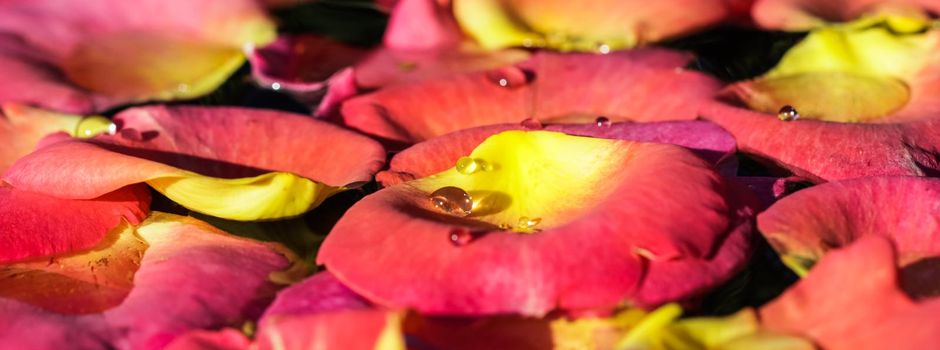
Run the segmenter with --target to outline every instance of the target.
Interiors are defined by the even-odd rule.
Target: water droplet
[[[271,89],[276,91],[280,90],[281,86],[282,85],[276,82],[271,84]]]
[[[486,73],[487,79],[499,86],[512,89],[522,87],[530,83],[534,78],[534,73],[514,66],[509,66],[490,71]]]
[[[596,47],[596,51],[601,54],[609,54],[611,50],[609,45],[608,45],[604,43],[598,43]]]
[[[529,232],[533,231],[534,227],[541,222],[541,218],[530,218],[526,216],[521,216],[518,221],[516,225],[516,230],[522,232]]]
[[[189,85],[184,83],[181,83],[177,85],[177,91],[181,93],[185,93],[185,92],[189,91]]]
[[[512,226],[508,224],[504,223],[502,223],[498,225],[498,228],[501,230],[508,230],[512,228]]]
[[[610,119],[604,116],[600,116],[595,119],[595,123],[597,127],[610,127],[612,123],[611,123]]]
[[[462,157],[458,159],[455,167],[458,172],[465,175],[470,175],[479,171],[485,171],[490,170],[490,166],[485,160],[481,159],[474,158],[468,157]]]
[[[534,118],[527,118],[520,122],[520,125],[524,128],[530,130],[539,130],[543,128],[542,124],[538,119]]]
[[[446,213],[457,216],[464,217],[471,214],[473,202],[470,196],[467,192],[460,188],[452,186],[448,186],[438,189],[430,194],[430,200],[433,206]]]
[[[101,116],[89,116],[80,120],[76,127],[74,134],[75,137],[82,138],[91,138],[105,132],[109,132],[116,127],[108,118]]]
[[[475,238],[473,233],[469,229],[462,227],[458,228],[455,228],[450,231],[449,238],[452,244],[456,246],[463,246],[471,242]]]
[[[798,111],[793,107],[789,105],[784,105],[786,106],[781,107],[778,113],[778,118],[783,121],[793,121],[799,119],[800,115]]]

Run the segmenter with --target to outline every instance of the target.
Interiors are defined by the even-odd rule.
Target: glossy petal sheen
[[[847,245],[863,236],[874,235],[889,237],[896,245],[899,255],[899,264],[907,267],[905,285],[909,293],[920,297],[924,293],[934,293],[940,289],[940,284],[932,280],[940,274],[934,262],[940,254],[940,210],[934,205],[940,196],[940,181],[913,177],[872,177],[824,184],[801,191],[781,200],[758,217],[758,227],[789,266],[799,272],[804,273],[828,251]]]
[[[940,335],[935,331],[940,325],[940,302],[935,299],[919,304],[912,302],[897,286],[897,275],[891,243],[887,238],[869,234],[846,248],[829,254],[800,282],[759,311],[763,326],[776,331],[802,335],[812,339],[822,348],[838,350],[845,349],[934,348],[940,345]],[[852,286],[848,294],[845,286]]]
[[[747,253],[747,217],[751,211],[734,187],[722,181],[702,160],[675,146],[578,137],[551,132],[508,131],[488,138],[468,155],[488,162],[489,168],[467,176],[454,169],[382,190],[355,204],[327,237],[317,259],[352,289],[379,303],[396,307],[412,307],[424,312],[468,314],[493,313],[516,313],[541,315],[556,308],[571,310],[606,309],[628,299],[642,305],[654,305],[700,293],[736,272]],[[474,200],[473,213],[464,219],[437,210],[429,201],[428,194],[444,186],[457,186],[467,191]],[[473,239],[465,245],[454,244],[450,238],[454,230],[467,230]],[[523,216],[540,219],[535,225],[516,226]],[[518,232],[498,230],[498,225],[506,225]]]
[[[39,144],[42,138],[52,133],[61,132],[73,133],[81,120],[81,116],[49,112],[20,105],[12,104],[2,105],[0,113],[0,139],[2,143],[0,147],[0,173],[4,172],[19,158],[33,151]]]
[[[90,249],[102,243],[108,232],[125,222],[137,225],[149,213],[150,193],[144,186],[136,185],[116,190],[91,200],[69,200],[20,190],[7,186],[0,186],[0,263],[6,263],[33,258],[38,258]]]
[[[68,198],[91,198],[128,184],[146,182],[175,201],[193,210],[216,216],[239,220],[271,219],[300,215],[348,184],[369,180],[384,162],[385,155],[380,145],[367,138],[303,116],[279,112],[231,108],[168,107],[158,106],[126,110],[113,119],[121,128],[115,136],[102,135],[90,141],[69,141],[50,145],[22,159],[4,175],[4,180],[18,188]]]
[[[809,30],[823,25],[829,22],[844,22],[852,20],[864,15],[904,14],[906,15],[927,17],[927,11],[940,11],[940,4],[930,0],[901,0],[889,1],[867,0],[830,0],[826,1],[804,0],[758,0],[753,4],[752,14],[755,22],[763,28],[796,31]]]
[[[21,102],[74,113],[91,113],[129,102],[194,98],[209,93],[223,83],[244,61],[242,46],[266,44],[274,39],[274,25],[255,1],[197,1],[168,4],[161,1],[139,1],[132,4],[120,1],[102,0],[79,6],[64,6],[56,1],[34,1],[12,0],[0,4],[0,10],[5,16],[0,28],[0,51],[7,56],[0,60],[0,71],[22,79],[6,81],[0,89],[0,102]],[[17,91],[16,86],[38,88],[32,92]]]
[[[690,57],[681,53],[659,49],[649,49],[607,55],[563,54],[542,53],[523,63],[483,73],[468,74],[391,87],[353,99],[344,104],[342,112],[345,123],[369,134],[397,142],[413,143],[469,127],[503,123],[516,123],[533,116],[547,123],[593,122],[600,115],[615,121],[695,120],[700,104],[711,98],[718,88],[718,81],[701,74],[680,69]],[[668,99],[661,98],[665,93],[672,97]]]
[[[0,322],[14,328],[4,327],[0,332],[0,346],[5,347],[33,338],[68,335],[71,329],[82,330],[84,334],[94,335],[97,341],[120,347],[140,349],[160,349],[179,335],[193,329],[214,328],[235,324],[259,315],[262,307],[273,294],[276,288],[269,280],[271,274],[284,269],[290,264],[276,247],[226,234],[194,219],[155,212],[150,218],[141,224],[136,233],[140,239],[148,245],[136,273],[123,271],[133,275],[133,287],[121,304],[97,314],[66,316],[42,310],[10,299],[0,298],[0,307],[5,310],[0,316]],[[60,343],[46,348],[62,348]]]
[[[596,51],[600,45],[607,45],[612,50],[628,48],[644,43],[658,41],[697,30],[717,23],[730,14],[724,3],[716,0],[688,2],[672,1],[661,1],[653,3],[641,1],[593,1],[589,3],[575,3],[567,1],[499,0],[455,0],[453,4],[455,15],[462,29],[473,37],[485,48],[494,49],[516,46],[536,46],[561,50]]]
[[[645,142],[669,143],[687,147],[712,164],[717,164],[725,159],[735,151],[735,141],[728,133],[713,124],[699,121],[678,121],[676,122],[629,123],[612,123],[608,125],[586,124],[563,124],[546,126],[546,130],[561,132],[572,135]],[[461,130],[414,145],[395,155],[390,162],[390,169],[377,174],[377,180],[386,186],[438,173],[454,166],[459,158],[471,152],[480,143],[488,137],[507,130],[521,130],[525,128],[518,124],[501,124]]]

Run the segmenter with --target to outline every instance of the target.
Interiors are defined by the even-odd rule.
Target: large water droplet
[[[789,105],[785,105],[779,110],[778,114],[778,118],[783,121],[791,121],[799,119],[800,115],[798,111],[793,107]]]
[[[534,73],[515,66],[509,66],[490,71],[486,73],[487,78],[494,83],[502,87],[513,89],[522,87],[530,83],[535,78]]]
[[[472,210],[472,200],[470,196],[467,192],[460,188],[452,186],[449,186],[438,189],[430,194],[430,200],[433,206],[442,211],[449,214],[462,217],[470,215]]]
[[[462,227],[458,228],[455,228],[450,231],[449,238],[452,244],[456,246],[463,246],[473,241],[475,235],[467,228]]]
[[[102,133],[109,132],[116,127],[109,119],[102,116],[89,116],[80,120],[76,127],[74,134],[75,137],[82,138],[90,138],[98,135]]]
[[[479,171],[484,171],[489,170],[490,166],[485,160],[481,159],[474,158],[468,157],[462,157],[458,159],[455,167],[458,172],[465,175],[470,175]]]
[[[610,119],[604,116],[600,116],[595,119],[595,123],[597,127],[610,127],[611,123]]]
[[[531,130],[541,130],[543,127],[543,125],[538,119],[534,118],[527,118],[520,122],[521,126],[526,129]]]

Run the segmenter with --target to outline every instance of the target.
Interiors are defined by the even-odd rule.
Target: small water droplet
[[[800,115],[798,111],[793,107],[789,105],[785,105],[781,107],[778,113],[778,118],[783,121],[793,121],[799,119]]]
[[[512,89],[522,87],[530,83],[534,78],[534,73],[514,66],[509,66],[490,71],[486,73],[487,79],[499,86]]]
[[[534,227],[538,225],[541,221],[541,218],[530,218],[526,216],[521,216],[518,221],[516,225],[516,230],[522,232],[529,232],[533,231]]]
[[[530,48],[534,46],[534,42],[531,38],[527,38],[522,40],[522,46],[526,48]]]
[[[596,47],[596,51],[601,54],[609,54],[611,50],[609,45],[604,43],[598,43]]]
[[[116,127],[108,118],[101,116],[88,116],[80,120],[75,129],[74,136],[80,138],[91,138],[105,132],[110,133],[111,129],[116,129]]]
[[[534,118],[527,118],[520,122],[521,126],[526,129],[531,130],[539,130],[543,128],[543,125],[538,119]]]
[[[485,160],[481,159],[474,158],[468,157],[462,157],[458,159],[455,167],[458,172],[465,175],[470,175],[479,171],[486,171],[490,169],[489,164]]]
[[[463,217],[470,215],[472,210],[472,200],[470,196],[467,192],[460,188],[452,186],[447,186],[439,189],[431,193],[429,198],[432,205],[443,212],[453,215]]]
[[[271,89],[276,91],[280,90],[281,86],[282,85],[276,82],[271,84]]]
[[[508,230],[512,228],[512,226],[506,223],[502,223],[498,225],[498,228],[501,230]]]
[[[177,85],[177,91],[181,93],[185,93],[185,92],[189,91],[189,85],[184,83],[181,83]]]
[[[600,116],[595,119],[595,123],[597,127],[610,127],[612,123],[611,123],[610,119],[604,116]]]
[[[463,246],[469,243],[475,238],[473,233],[469,229],[462,227],[458,228],[455,228],[450,231],[449,238],[452,244],[456,246]]]

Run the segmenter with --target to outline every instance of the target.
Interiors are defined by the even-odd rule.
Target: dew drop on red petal
[[[538,119],[534,118],[526,118],[520,122],[520,124],[524,129],[531,130],[540,130],[544,127],[543,125]]]
[[[501,87],[513,89],[522,87],[527,85],[533,81],[535,77],[534,73],[514,66],[509,66],[507,67],[499,68],[486,73],[487,79]]]
[[[474,240],[474,235],[470,230],[466,228],[461,227],[459,228],[455,228],[450,231],[449,238],[452,244],[456,246],[463,246],[468,244]]]
[[[595,119],[595,123],[597,127],[610,127],[611,123],[610,119],[604,116],[600,116]]]
[[[785,105],[781,107],[778,113],[778,118],[783,121],[793,121],[799,119],[800,115],[798,111],[793,107],[789,105]]]

